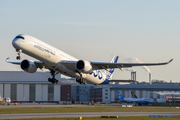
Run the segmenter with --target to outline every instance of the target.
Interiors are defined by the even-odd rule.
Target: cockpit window
[[[18,38],[25,39],[25,38],[21,36],[17,36],[16,38]]]

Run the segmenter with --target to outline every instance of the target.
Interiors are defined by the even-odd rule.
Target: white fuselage
[[[150,98],[125,98],[123,99],[127,101],[138,102],[148,102],[153,103],[151,102],[156,102],[156,99]]]
[[[62,64],[60,63],[63,61],[76,61],[80,60],[76,58],[71,56],[66,53],[43,42],[35,38],[28,35],[21,35],[26,39],[15,38],[12,42],[12,43],[16,50],[22,50],[22,52],[45,63],[47,65],[52,69],[64,75],[71,77],[78,78],[80,77],[79,73],[76,72],[69,69]],[[98,70],[94,70],[92,74],[88,74],[82,73],[82,78],[86,80],[87,83],[94,84],[100,84],[104,82],[106,79],[106,82],[108,78],[104,72]],[[73,67],[75,67],[74,65]],[[98,77],[99,76],[101,77]],[[100,78],[102,79],[99,79]]]
[[[5,104],[6,102],[8,105],[11,101],[11,99],[9,98],[1,98],[0,96],[0,104]]]

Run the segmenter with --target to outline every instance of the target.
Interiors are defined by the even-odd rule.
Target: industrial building
[[[122,95],[126,98],[131,98],[131,91],[134,91],[136,95],[140,98],[149,98],[166,99],[166,95],[158,94],[158,92],[163,93],[167,92],[170,93],[180,93],[180,85],[178,84],[165,83],[163,84],[155,83],[149,82],[151,83],[147,83],[139,84],[141,83],[134,84],[136,83],[126,84],[117,84],[101,85],[97,86],[89,84],[83,85],[85,84],[80,84],[75,82],[75,79],[72,79],[68,80],[63,78],[62,79],[60,74],[56,75],[56,79],[58,79],[60,83],[56,84],[53,84],[49,82],[48,83],[48,78],[51,77],[50,73],[48,72],[37,72],[32,74],[20,71],[0,71],[0,93],[1,97],[10,97],[12,101],[31,103],[33,102],[40,103],[70,103],[73,101],[77,103],[82,102],[84,103],[89,102],[94,102],[111,103],[115,103],[117,102],[117,98],[116,91],[120,91]],[[136,79],[135,74],[134,72],[133,75],[132,79]]]
[[[117,102],[117,98],[116,91],[120,91],[122,95],[126,98],[132,98],[131,91],[134,91],[138,98],[151,98],[162,99],[166,99],[166,95],[164,93],[163,95],[159,94],[158,93],[158,92],[162,93],[166,92],[171,93],[176,93],[180,96],[179,92],[180,94],[180,85],[178,84],[151,84],[147,83],[149,84],[115,84],[95,86],[96,85],[85,85],[73,84],[72,89],[73,89],[72,93],[72,97],[75,101],[88,102],[88,101],[91,102],[91,101],[96,102],[108,103],[108,104]]]
[[[49,72],[37,72],[32,74],[24,72],[14,71],[1,71],[0,74],[0,95],[3,97],[10,97],[12,101],[31,102],[53,102],[62,101],[71,102],[71,85],[69,85],[53,84],[49,83],[47,79],[51,76]],[[59,80],[61,79],[60,75],[58,75],[55,77]]]

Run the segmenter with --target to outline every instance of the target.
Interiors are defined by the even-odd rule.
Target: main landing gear
[[[86,84],[86,80],[85,80],[82,78],[78,79],[76,79],[76,83],[77,82],[81,84]]]
[[[82,77],[82,75],[78,70],[77,72],[78,72],[80,76],[79,80],[77,77],[76,82],[77,82],[81,84],[86,84],[86,79],[85,81]]]
[[[22,60],[21,59],[20,53],[22,52],[21,48],[20,50],[15,50],[19,53],[16,53],[19,55],[15,58],[18,60]]]
[[[58,82],[59,81],[55,79],[55,75],[56,75],[54,70],[50,70],[50,72],[52,76],[52,78],[48,78],[48,81],[54,84],[55,82],[57,85]]]

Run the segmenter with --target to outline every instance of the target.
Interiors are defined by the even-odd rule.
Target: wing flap
[[[34,62],[39,69],[40,67],[41,71],[43,68],[51,70],[50,69],[52,68],[43,62],[41,61],[34,61]]]
[[[76,66],[77,61],[68,61],[64,60],[66,61],[61,61],[57,64],[62,64],[63,65],[70,70],[75,71],[77,71]]]

